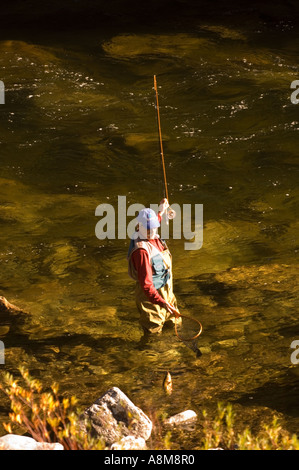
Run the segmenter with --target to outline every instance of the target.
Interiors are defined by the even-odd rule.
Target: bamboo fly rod
[[[168,189],[166,174],[165,163],[163,147],[162,134],[161,130],[160,113],[159,106],[158,91],[156,75],[154,75],[154,87],[156,95],[156,105],[157,113],[158,127],[159,135],[160,149],[162,164],[164,181],[165,191],[165,195],[168,202],[169,204]],[[167,214],[168,218],[169,219],[173,219],[176,215],[174,210],[169,207],[169,210]]]

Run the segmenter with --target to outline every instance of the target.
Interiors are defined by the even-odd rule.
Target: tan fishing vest
[[[128,254],[128,272],[131,278],[138,281],[138,277],[137,272],[135,268],[131,259],[132,253],[139,249],[145,249],[149,256],[150,262],[152,267],[153,279],[154,288],[159,289],[165,285],[171,278],[172,262],[171,255],[167,246],[164,240],[161,241],[165,248],[162,252],[152,245],[149,240],[144,240],[137,238],[136,240],[132,239],[131,242]]]

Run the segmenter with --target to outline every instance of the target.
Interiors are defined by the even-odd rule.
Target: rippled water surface
[[[6,91],[6,102],[0,109],[0,151],[1,165],[0,188],[0,294],[29,313],[18,317],[1,315],[0,338],[5,344],[5,370],[16,372],[20,365],[25,366],[46,385],[58,380],[63,392],[77,396],[82,406],[88,406],[111,386],[118,386],[146,411],[162,410],[169,414],[190,408],[200,413],[205,408],[212,408],[220,401],[233,402],[248,425],[254,428],[259,420],[273,412],[279,413],[290,431],[298,431],[298,366],[292,365],[290,343],[299,338],[297,289],[298,179],[297,169],[299,110],[290,100],[290,83],[298,77],[298,41],[291,24],[279,24],[275,31],[264,30],[262,25],[245,29],[200,22],[192,31],[102,34],[96,31],[36,37],[35,41],[4,39],[0,42],[0,64]],[[163,195],[153,84],[154,73],[158,78],[160,109],[170,202],[181,204],[204,204],[203,247],[199,250],[184,250],[184,240],[169,239],[174,265],[175,292],[181,309],[199,319],[204,327],[199,343],[204,355],[199,359],[170,330],[144,344],[134,300],[134,286],[127,274],[126,256],[129,240],[98,240],[95,235],[95,208],[102,203],[110,203],[117,209],[118,195],[126,195],[128,205],[158,203]],[[165,396],[161,383],[167,369],[172,374],[174,391],[171,397]],[[183,446],[196,446],[196,430],[188,435]],[[2,421],[6,419],[9,407],[4,404],[0,409]]]

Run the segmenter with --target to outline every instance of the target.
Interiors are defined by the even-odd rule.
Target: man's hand
[[[169,206],[169,203],[167,199],[165,198],[160,202],[159,207],[159,212],[161,215],[162,216],[166,211]]]
[[[181,316],[177,309],[174,306],[167,302],[165,302],[165,307],[168,312],[172,314],[177,318],[179,318]]]

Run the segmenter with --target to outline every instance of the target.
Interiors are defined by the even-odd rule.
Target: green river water
[[[199,20],[197,27],[190,30],[103,33],[97,30],[35,35],[34,39],[3,39],[0,43],[1,78],[5,85],[5,105],[0,105],[0,223],[0,294],[28,313],[16,316],[1,315],[0,338],[5,345],[5,363],[0,368],[15,373],[21,364],[47,386],[57,380],[64,395],[76,395],[82,408],[90,405],[111,386],[118,386],[147,413],[163,412],[169,415],[191,408],[200,415],[203,409],[214,409],[219,401],[232,403],[242,423],[254,429],[273,413],[279,414],[285,427],[292,432],[298,432],[298,367],[291,362],[291,341],[299,339],[297,290],[298,280],[298,179],[297,168],[299,107],[291,103],[291,81],[298,79],[298,38],[290,23],[282,23],[271,29],[261,24],[240,28]],[[99,204],[110,203],[117,209],[118,195],[126,196],[128,205],[158,203],[163,195],[153,84],[154,73],[158,78],[160,109],[170,202],[181,204],[203,204],[203,247],[198,250],[184,250],[184,239],[168,239],[173,258],[174,289],[181,309],[199,319],[204,327],[198,344],[204,354],[199,359],[169,330],[143,345],[134,298],[134,282],[128,277],[126,256],[130,240],[97,239],[95,209]],[[179,439],[183,448],[197,448],[197,426]],[[173,392],[170,397],[165,395],[161,384],[167,370],[173,377]],[[3,399],[0,406],[0,421],[7,421],[9,404]]]

